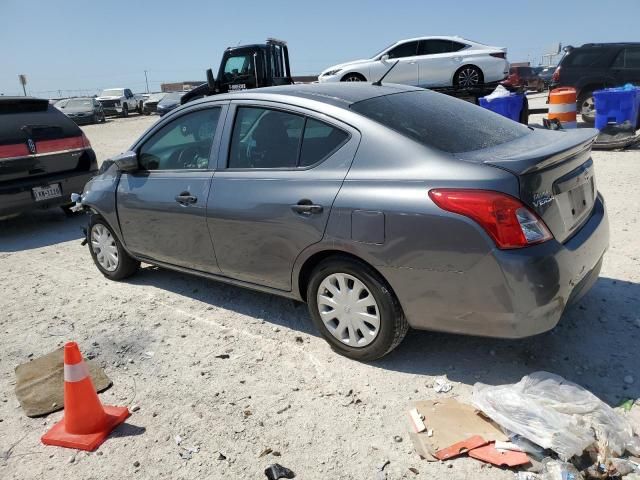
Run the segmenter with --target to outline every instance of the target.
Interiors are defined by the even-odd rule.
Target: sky
[[[332,0],[242,0],[238,1],[174,0],[0,0],[0,94],[11,95],[23,94],[17,75],[27,75],[27,93],[35,96],[50,97],[96,93],[101,88],[126,87],[136,92],[146,92],[145,69],[151,91],[158,91],[162,82],[205,79],[205,68],[217,69],[223,50],[229,46],[264,42],[268,36],[288,41],[293,75],[315,74],[334,64],[370,56],[397,40],[426,35],[457,35],[491,45],[507,47],[510,62],[529,61],[537,65],[542,54],[558,43],[576,45],[589,42],[640,41],[640,0],[618,0],[607,2],[592,0],[535,1],[421,0],[366,1]]]

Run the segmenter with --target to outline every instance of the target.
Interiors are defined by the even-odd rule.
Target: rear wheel
[[[362,82],[366,81],[365,77],[362,75],[358,73],[349,73],[342,77],[341,81],[344,82]]]
[[[331,347],[339,353],[353,359],[365,361],[374,360],[382,357],[398,346],[408,331],[408,324],[397,299],[384,280],[378,273],[366,264],[348,258],[334,257],[321,262],[313,271],[307,289],[308,307],[314,324]]]
[[[124,104],[122,110],[122,117],[128,117],[129,112],[128,105],[126,104]]]
[[[467,87],[472,87],[480,84],[484,82],[482,71],[478,67],[471,65],[466,65],[457,70],[454,76],[454,86]]]
[[[143,102],[139,102],[139,104],[137,108],[137,113],[141,115],[143,112]]]
[[[584,122],[589,123],[595,123],[595,106],[593,92],[591,91],[580,93],[580,97],[578,99],[578,111],[581,115]]]
[[[101,273],[106,277],[113,280],[120,280],[128,277],[134,274],[140,266],[140,262],[131,257],[124,249],[119,240],[101,216],[93,215],[89,223],[88,240],[89,248],[93,261]]]

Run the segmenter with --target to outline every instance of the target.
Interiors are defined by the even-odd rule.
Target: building
[[[204,81],[181,81],[183,82],[167,83],[161,83],[161,91],[166,93],[170,92],[183,91],[188,91],[202,84],[207,82]]]

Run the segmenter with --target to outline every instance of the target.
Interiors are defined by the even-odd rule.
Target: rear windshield
[[[396,131],[426,146],[435,148],[450,153],[458,153],[482,149],[502,144],[527,135],[530,131],[527,127],[468,102],[430,91],[429,90],[407,92],[377,97],[352,104],[351,109]]]

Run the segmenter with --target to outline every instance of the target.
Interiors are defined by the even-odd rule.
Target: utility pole
[[[20,74],[19,76],[19,80],[22,86],[23,90],[24,96],[27,96],[26,91],[27,78],[25,74]]]
[[[147,74],[147,70],[145,70],[144,73],[145,73],[146,89],[146,93],[149,93],[149,87]]]

